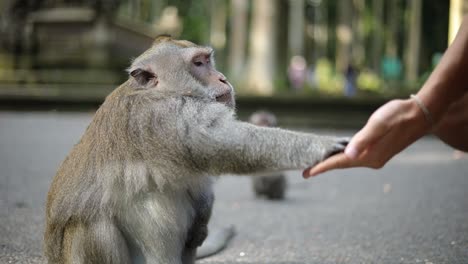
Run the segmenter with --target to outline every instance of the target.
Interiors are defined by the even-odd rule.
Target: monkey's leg
[[[64,264],[122,264],[131,263],[126,242],[119,229],[114,224],[111,220],[102,220],[90,224],[76,223],[69,224],[65,229],[63,241],[63,248]]]
[[[184,249],[186,234],[189,223],[188,211],[185,207],[190,205],[185,198],[180,195],[153,192],[145,195],[145,197],[135,202],[130,206],[125,209],[119,218],[119,224],[124,230],[127,240],[132,247],[132,253],[135,252],[135,246],[141,254],[145,264],[182,264],[182,253]],[[133,253],[131,256],[133,261],[134,256]]]

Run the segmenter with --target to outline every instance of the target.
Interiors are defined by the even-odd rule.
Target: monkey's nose
[[[227,78],[221,73],[219,73],[219,77],[218,77],[220,82],[225,83],[223,84],[227,84]]]

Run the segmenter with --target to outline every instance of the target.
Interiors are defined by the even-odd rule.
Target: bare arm
[[[465,72],[468,68],[468,15],[463,20],[456,37],[453,43],[449,46],[437,67],[434,70],[417,95],[428,108],[436,123],[442,119],[449,108],[453,103],[462,97],[468,90],[468,74]]]
[[[413,99],[393,100],[378,109],[370,118],[365,127],[358,132],[349,143],[344,154],[338,154],[312,168],[303,171],[304,177],[313,176],[330,170],[340,168],[361,167],[380,168],[386,164],[392,157],[429,132],[433,129],[421,110]],[[468,118],[465,112],[468,107],[466,103],[456,105],[456,101],[466,95],[468,88],[468,75],[465,71],[468,67],[468,17],[465,17],[455,40],[445,53],[442,59],[418,93],[417,96],[428,109],[435,124],[434,134],[447,143],[457,148],[466,150],[468,145],[468,137],[460,135],[466,130]],[[454,110],[459,107],[458,112]]]
[[[468,92],[463,97],[451,105],[440,122],[438,123],[433,132],[434,134],[447,144],[453,147],[464,151],[468,151]]]

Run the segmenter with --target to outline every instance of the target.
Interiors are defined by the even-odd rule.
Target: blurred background
[[[348,1],[326,0],[132,0],[1,0],[0,5],[0,83],[2,94],[12,94],[15,90],[29,88],[34,95],[46,94],[83,97],[102,97],[128,77],[124,71],[131,59],[149,47],[158,34],[167,34],[216,48],[217,67],[226,74],[235,86],[239,95],[276,96],[348,97],[352,98],[405,96],[418,89],[436,64],[458,29],[463,13],[468,7],[468,0],[352,0]]]
[[[277,118],[279,126],[331,135],[349,136],[362,126],[375,109],[392,98],[406,98],[420,88],[454,37],[464,14],[468,12],[468,0],[132,0],[0,0],[0,263],[43,263],[42,242],[45,197],[53,176],[61,162],[83,133],[106,96],[128,77],[125,71],[132,59],[148,49],[156,35],[165,34],[214,47],[217,66],[235,86],[237,93],[237,111],[240,119],[247,120],[252,112],[261,109],[271,111]],[[429,135],[400,154],[381,170],[354,169],[334,171],[316,179],[304,181],[297,170],[288,172],[288,188],[284,202],[274,202],[255,198],[249,177],[222,177],[216,184],[217,199],[211,223],[217,225],[235,224],[238,234],[224,252],[200,263],[321,263],[468,263],[468,155],[455,151]]]

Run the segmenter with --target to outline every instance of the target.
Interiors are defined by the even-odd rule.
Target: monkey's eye
[[[204,64],[200,61],[196,61],[195,60],[194,65],[198,67],[198,66],[202,66]]]

